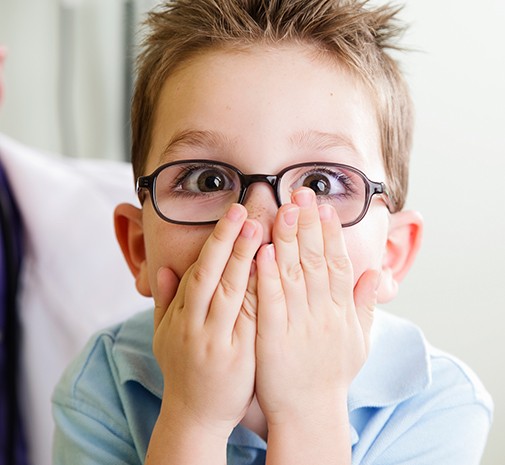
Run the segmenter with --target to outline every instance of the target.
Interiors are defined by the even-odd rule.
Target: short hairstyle
[[[391,211],[400,211],[404,206],[408,185],[408,170],[413,128],[413,110],[408,88],[397,63],[390,54],[389,50],[401,48],[395,43],[403,30],[396,16],[401,8],[389,5],[371,7],[366,0],[174,0],[164,3],[150,13],[144,25],[148,28],[137,63],[137,76],[132,104],[131,120],[132,126],[132,164],[135,178],[144,173],[157,103],[161,89],[168,76],[180,65],[198,53],[210,48],[249,47],[259,43],[272,45],[289,42],[307,44],[336,59],[362,80],[371,92],[375,104],[381,140],[382,155],[388,184]]]

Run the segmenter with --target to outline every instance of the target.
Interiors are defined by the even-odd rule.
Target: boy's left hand
[[[258,312],[256,395],[269,425],[288,424],[299,421],[310,424],[310,418],[322,420],[321,413],[341,411],[346,408],[348,388],[367,358],[379,272],[369,270],[362,275],[353,290],[353,270],[346,249],[339,219],[334,209],[327,205],[317,206],[314,194],[310,189],[302,188],[293,195],[294,204],[282,205],[273,226],[273,244],[263,246],[257,254],[258,280],[257,286]]]

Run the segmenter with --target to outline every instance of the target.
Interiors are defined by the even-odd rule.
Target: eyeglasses
[[[216,223],[226,212],[232,203],[244,203],[249,185],[259,182],[265,182],[272,187],[278,207],[291,201],[291,195],[298,187],[305,186],[314,190],[318,204],[329,204],[335,208],[343,227],[348,227],[354,225],[363,219],[370,205],[371,199],[374,195],[382,195],[389,209],[387,189],[384,183],[369,180],[363,172],[348,165],[326,162],[307,162],[286,167],[276,175],[254,174],[245,174],[233,166],[222,162],[199,159],[177,161],[162,165],[151,174],[137,178],[137,192],[142,203],[144,199],[143,189],[148,189],[155,210],[162,219],[171,223],[187,225],[202,225]]]

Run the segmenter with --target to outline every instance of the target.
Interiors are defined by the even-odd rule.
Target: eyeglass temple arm
[[[379,195],[383,200],[390,213],[394,213],[394,210],[390,195],[386,185],[382,182],[372,182],[372,196],[375,195]]]
[[[150,192],[152,183],[151,181],[151,177],[149,176],[141,176],[137,178],[136,185],[136,192],[139,199],[142,204],[145,198],[145,193],[144,189],[148,189]]]

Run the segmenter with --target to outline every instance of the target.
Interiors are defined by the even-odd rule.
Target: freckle
[[[330,96],[333,97],[334,93],[332,92],[330,92]]]
[[[258,206],[258,205],[251,208],[250,207],[249,213],[249,217],[251,218],[255,218],[256,220],[260,220],[267,212],[267,208],[264,206]]]

